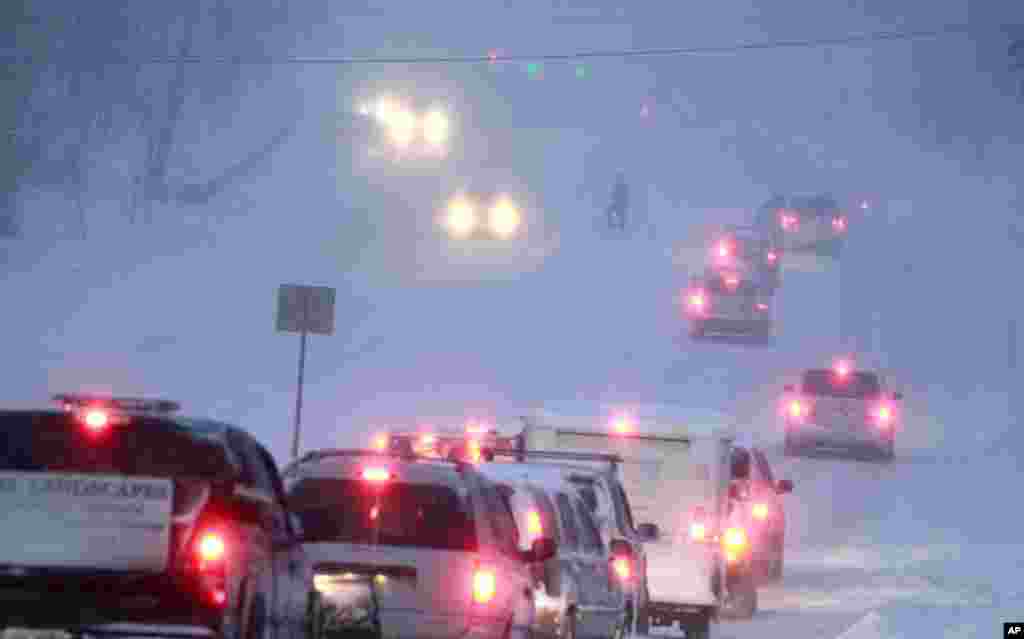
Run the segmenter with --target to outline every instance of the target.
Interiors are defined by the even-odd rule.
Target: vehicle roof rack
[[[515,457],[571,461],[596,461],[614,464],[621,463],[624,461],[622,457],[616,454],[600,453],[583,453],[564,451],[525,450],[507,449],[488,449],[496,456],[511,456]]]
[[[127,413],[156,414],[167,415],[181,411],[181,403],[169,400],[128,397],[118,397],[98,395],[68,393],[52,395],[52,399],[66,411],[89,406],[100,406]]]
[[[419,455],[369,449],[320,449],[307,453],[291,463],[285,470],[286,473],[301,464],[331,458],[366,457],[387,458],[405,461],[420,461],[441,463],[453,466],[460,473],[470,466],[466,461]]]

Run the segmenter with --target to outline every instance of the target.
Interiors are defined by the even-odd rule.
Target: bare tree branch
[[[186,184],[177,191],[175,199],[178,203],[194,205],[205,204],[221,193],[230,186],[247,176],[282,146],[295,132],[295,125],[289,125],[276,134],[262,147],[253,151],[247,156],[235,164],[229,167],[220,175],[204,183]]]

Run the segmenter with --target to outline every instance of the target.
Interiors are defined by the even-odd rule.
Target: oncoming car
[[[893,458],[896,433],[900,426],[899,402],[903,399],[902,393],[887,391],[878,372],[855,370],[851,362],[841,359],[830,369],[813,369],[803,372],[798,388],[787,384],[782,408],[785,424],[785,450],[787,455],[797,455],[807,449],[821,449],[868,450],[887,460]]]
[[[702,277],[693,277],[685,298],[685,311],[690,323],[689,333],[692,338],[699,339],[714,334],[747,336],[768,339],[773,335],[773,321],[771,305],[772,297],[754,281],[729,272],[717,273],[707,273]]]
[[[0,509],[5,543],[0,546],[0,625],[24,637],[97,635],[114,632],[160,636],[198,636],[255,639],[305,637],[305,615],[312,593],[312,573],[304,559],[294,523],[286,510],[282,482],[270,453],[243,430],[218,422],[177,416],[176,402],[59,394],[57,410],[0,411],[4,445],[0,450]],[[133,633],[129,629],[141,625],[146,629]]]
[[[841,249],[849,229],[849,216],[833,196],[826,194],[777,196],[763,205],[757,212],[756,225],[786,252],[837,255]]]
[[[286,475],[290,505],[303,523],[305,548],[313,563],[314,579],[322,600],[318,617],[323,619],[345,604],[330,598],[346,580],[361,580],[373,586],[383,636],[409,638],[505,638],[528,637],[535,617],[531,566],[548,560],[556,553],[555,542],[546,536],[535,540],[528,551],[519,549],[515,522],[496,486],[484,478],[469,464],[358,450],[327,450],[311,452],[288,468]]]

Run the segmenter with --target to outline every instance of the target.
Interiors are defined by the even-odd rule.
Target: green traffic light
[[[587,72],[586,67],[582,66],[578,66],[575,70],[575,74],[577,78],[584,78]]]
[[[532,76],[536,75],[539,71],[539,66],[536,62],[532,62],[527,65],[527,70],[528,74]]]

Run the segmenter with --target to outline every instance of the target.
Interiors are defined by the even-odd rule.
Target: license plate
[[[67,631],[52,629],[37,629],[11,627],[3,629],[2,639],[71,639],[72,635]]]

